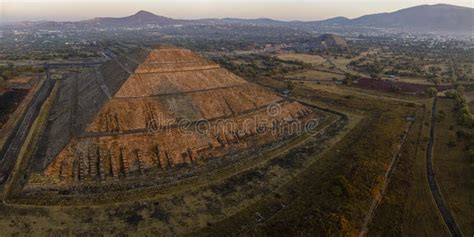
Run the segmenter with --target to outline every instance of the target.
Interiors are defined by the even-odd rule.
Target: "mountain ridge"
[[[367,15],[352,19],[350,23],[351,25],[360,26],[380,27],[391,28],[396,28],[400,27],[416,29],[437,30],[474,30],[474,9],[472,8],[463,7],[445,4],[436,4],[434,5],[421,5],[403,9],[394,12],[386,13],[382,13]]]
[[[425,5],[427,4],[402,9],[392,12],[377,13],[365,15],[351,19],[341,16],[331,18],[317,21],[286,21],[267,18],[241,19],[243,18],[214,18],[187,20],[181,19],[176,19],[158,15],[145,10],[141,10],[132,15],[123,17],[98,17],[86,20],[74,22],[55,22],[49,21],[43,24],[53,26],[58,23],[73,24],[83,27],[97,27],[108,28],[131,27],[144,27],[148,25],[168,26],[172,25],[195,24],[213,24],[244,25],[305,28],[307,29],[335,27],[362,28],[382,28],[419,31],[445,31],[450,32],[461,31],[470,32],[474,31],[474,8],[445,4]]]
[[[242,19],[240,18],[220,18],[189,20],[180,20],[157,15],[147,11],[142,10],[133,15],[120,18],[95,18],[84,22],[94,22],[99,25],[106,25],[139,26],[147,23],[152,24],[165,25],[199,23],[230,24],[292,27],[301,25],[312,27],[328,27],[335,26],[358,27],[400,28],[401,29],[424,30],[470,31],[474,29],[474,8],[464,7],[446,4],[440,4],[428,5],[426,4],[402,9],[392,12],[377,13],[365,15],[351,19],[342,16],[316,21],[285,21],[268,18]]]
[[[168,25],[177,24],[178,22],[182,22],[185,20],[179,20],[171,18],[158,15],[145,10],[141,10],[136,13],[132,15],[124,17],[98,17],[83,21],[79,21],[79,23],[92,24],[98,25],[113,26],[143,26],[143,24],[153,24]]]

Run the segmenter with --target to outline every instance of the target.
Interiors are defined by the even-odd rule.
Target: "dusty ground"
[[[25,76],[21,77],[15,77],[6,81],[9,83],[22,84],[24,84],[29,83],[33,78],[34,77],[28,76]]]

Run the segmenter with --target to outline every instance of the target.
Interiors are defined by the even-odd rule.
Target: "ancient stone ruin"
[[[58,184],[111,181],[115,181],[129,177],[145,176],[152,169],[170,169],[183,164],[191,164],[209,159],[223,159],[227,156],[283,140],[302,131],[303,128],[294,125],[320,116],[318,112],[297,102],[286,99],[277,95],[270,90],[244,80],[216,64],[205,59],[190,50],[171,47],[160,47],[155,49],[136,49],[132,53],[112,59],[101,66],[62,81],[54,104],[48,118],[48,122],[43,134],[44,148],[39,150],[33,163],[33,170]]]

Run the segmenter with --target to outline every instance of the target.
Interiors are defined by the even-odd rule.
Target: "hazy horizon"
[[[198,0],[192,1],[186,0],[154,2],[149,0],[136,2],[103,0],[99,1],[82,0],[66,1],[59,0],[47,1],[40,1],[36,0],[22,1],[0,0],[0,19],[5,22],[50,20],[59,21],[73,21],[84,20],[96,17],[121,17],[131,15],[140,10],[148,11],[160,15],[173,18],[182,19],[223,18],[227,17],[238,18],[270,18],[278,20],[301,20],[305,21],[326,19],[341,16],[353,18],[368,14],[396,11],[405,8],[426,4],[437,4],[441,3],[474,8],[473,1],[460,0],[434,1],[424,0],[402,1],[390,1],[382,2],[375,0],[353,1],[341,0],[325,1],[307,1],[303,0],[297,1],[261,1],[239,0],[228,1]]]

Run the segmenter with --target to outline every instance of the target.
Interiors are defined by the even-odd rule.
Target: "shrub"
[[[435,97],[437,95],[438,91],[435,87],[429,87],[427,88],[425,93],[430,97]]]
[[[293,81],[288,81],[287,84],[287,88],[290,92],[291,91],[293,90],[295,86]]]

